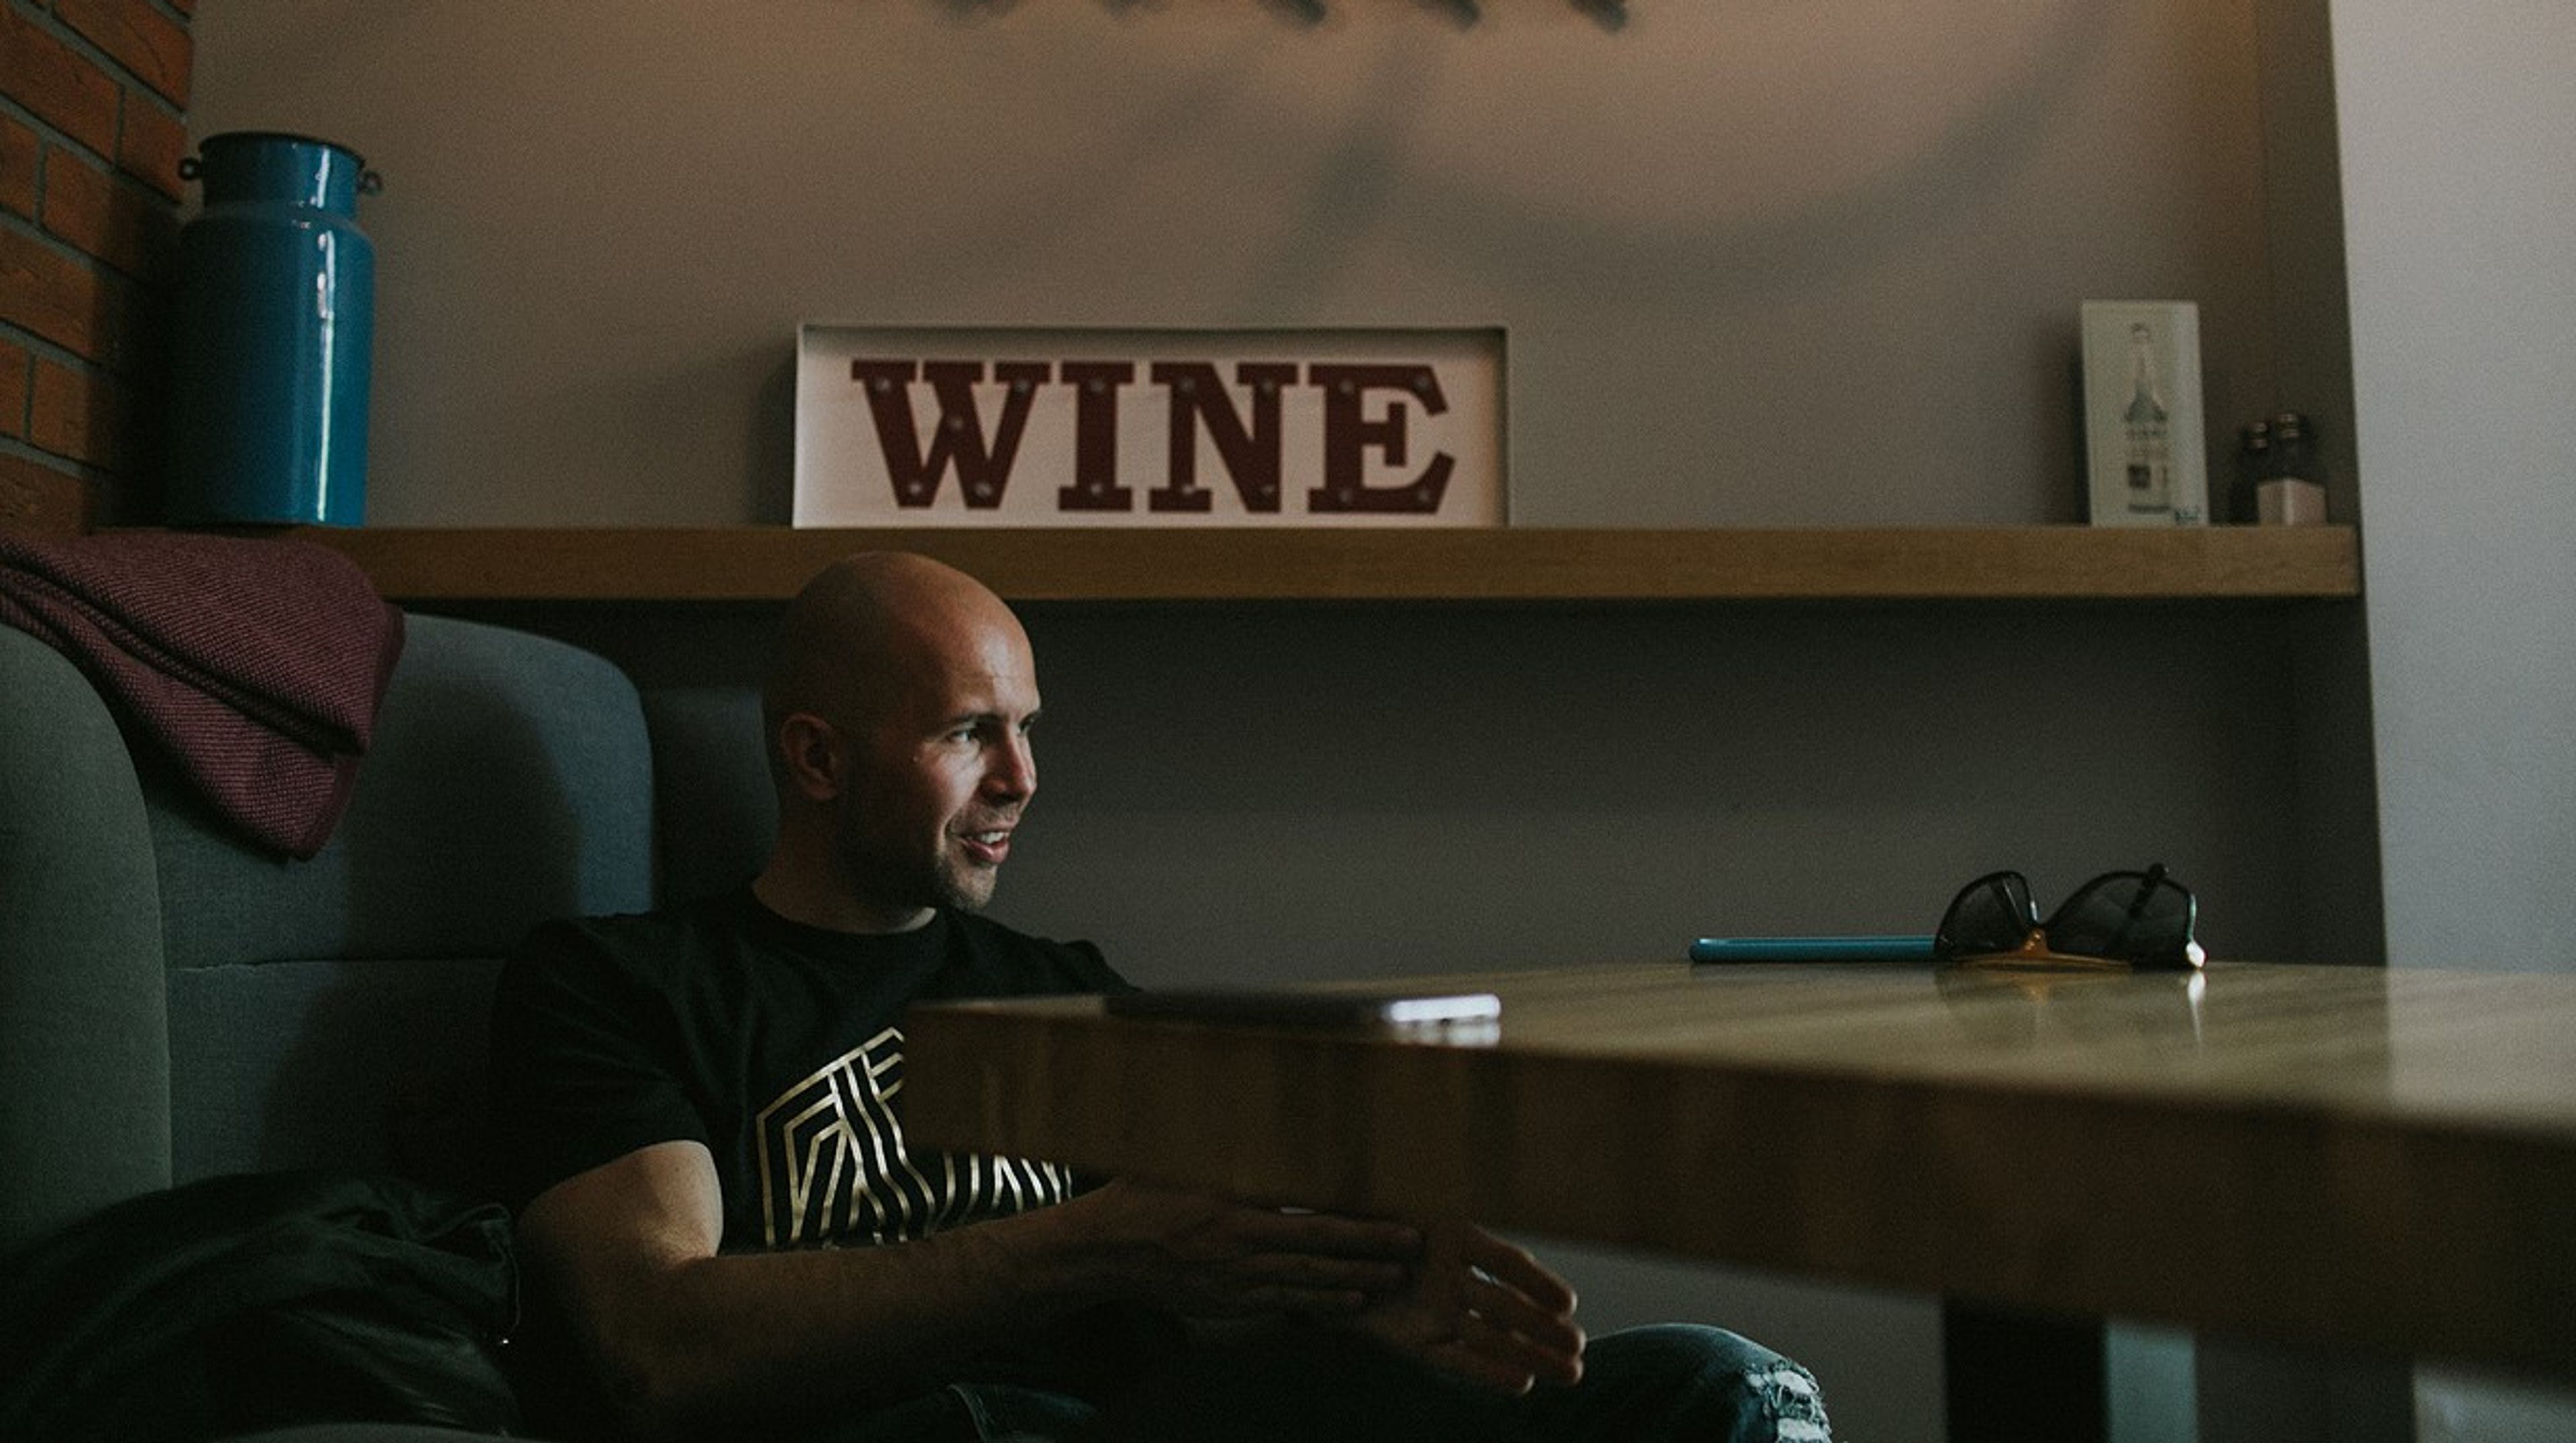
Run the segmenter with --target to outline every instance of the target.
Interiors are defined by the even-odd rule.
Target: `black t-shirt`
[[[809,927],[777,916],[747,890],[655,914],[550,923],[534,932],[502,971],[494,1020],[495,1099],[513,1197],[521,1204],[557,1182],[654,1143],[692,1139],[709,1147],[723,1188],[725,1251],[894,1242],[1066,1199],[1072,1180],[1057,1164],[908,1150],[901,1130],[902,1012],[915,1000],[1130,990],[1091,945],[1034,939],[977,916],[944,911],[908,934],[856,935]]]
[[[853,936],[784,920],[745,890],[668,912],[548,923],[531,934],[501,972],[493,1021],[494,1103],[508,1185],[520,1206],[556,1183],[651,1144],[692,1139],[708,1146],[722,1185],[725,1252],[892,1243],[1065,1200],[1076,1183],[1054,1163],[911,1151],[901,1133],[902,1012],[914,1000],[1132,991],[1091,945],[1034,939],[974,915],[944,911],[913,933]],[[1169,1316],[1120,1307],[1087,1309],[1031,1334],[998,1338],[944,1381],[1021,1382],[1102,1399],[1132,1378],[1141,1358],[1172,1339]],[[542,1310],[531,1320],[525,1384],[573,1433],[590,1433],[606,1416]]]

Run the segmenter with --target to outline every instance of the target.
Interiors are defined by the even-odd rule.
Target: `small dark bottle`
[[[2230,519],[2237,524],[2253,524],[2258,518],[2258,487],[2272,464],[2271,422],[2257,419],[2241,428],[2237,470],[2230,492]]]

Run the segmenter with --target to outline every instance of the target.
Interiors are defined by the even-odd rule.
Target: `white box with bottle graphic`
[[[2109,526],[2204,525],[2209,517],[2197,308],[2194,302],[2086,301],[2081,306],[2082,352],[2090,523]]]

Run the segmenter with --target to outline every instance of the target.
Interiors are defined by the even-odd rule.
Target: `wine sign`
[[[2090,521],[2103,526],[2202,525],[2209,519],[2196,303],[2087,301],[2080,306]]]
[[[794,514],[797,526],[1502,526],[1508,519],[1504,480],[1504,335],[1497,329],[1183,331],[878,328],[805,324],[799,334]]]

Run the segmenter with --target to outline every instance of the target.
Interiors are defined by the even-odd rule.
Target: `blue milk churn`
[[[354,526],[364,521],[374,269],[373,245],[354,220],[356,198],[382,184],[357,154],[329,142],[291,134],[236,131],[207,137],[180,170],[203,183],[203,208],[181,231],[168,516],[172,524],[303,523]]]

